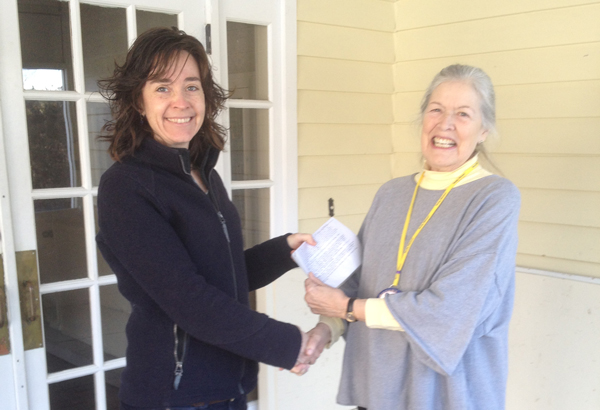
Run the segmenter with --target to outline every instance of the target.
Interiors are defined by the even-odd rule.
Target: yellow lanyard
[[[449,193],[455,186],[459,182],[467,176],[479,164],[476,162],[447,187],[445,191],[435,204],[432,209],[413,235],[406,249],[404,249],[405,240],[414,204],[419,186],[424,176],[425,172],[422,173],[416,185],[409,208],[407,214],[404,225],[398,252],[397,269],[394,281],[391,287],[397,287],[400,279],[400,274],[408,253],[414,241],[420,232],[439,207]]]

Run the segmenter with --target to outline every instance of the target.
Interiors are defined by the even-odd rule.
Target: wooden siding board
[[[575,7],[542,11],[476,20],[397,32],[395,36],[395,45],[397,61],[406,61],[494,52],[510,50],[593,42],[600,41],[600,3]]]
[[[527,0],[489,1],[458,0],[443,2],[436,0],[421,0],[417,2],[413,0],[397,0],[395,7],[396,20],[398,30],[404,30],[473,20],[486,19],[492,17],[534,12],[545,10],[589,5],[599,1],[581,0]]]
[[[300,21],[366,29],[378,31],[393,32],[395,28],[395,21],[394,8],[392,3],[375,0],[298,0],[297,5],[297,19]]]
[[[320,58],[314,57],[298,57],[298,89],[352,92],[381,93],[392,94],[394,90],[392,78],[392,67],[388,64],[342,60]]]
[[[423,95],[423,91],[419,91],[415,92],[407,92],[397,93],[393,95],[394,119],[394,123],[413,123],[419,120],[420,114],[420,105]]]
[[[394,43],[393,36],[388,33],[359,29],[310,23],[299,22],[297,28],[298,47],[297,52],[298,56],[308,56],[341,59],[357,61],[366,61],[392,64],[394,60]]]
[[[600,80],[590,81],[568,82],[495,87],[497,96],[497,119],[534,118],[571,118],[600,117]]]
[[[398,123],[392,126],[392,139],[393,152],[417,153],[421,154],[421,147],[420,143],[421,139],[421,127],[419,123],[413,122],[415,123],[406,123],[402,124]]]
[[[304,188],[299,190],[299,207],[301,211],[299,215],[299,219],[323,218],[329,216],[328,201],[331,197],[334,200],[335,216],[347,215],[366,214],[371,205],[373,199],[381,184],[372,184],[370,185],[357,185],[338,187],[328,187]]]
[[[595,192],[600,192],[600,157],[572,157],[550,156],[538,156],[495,154],[493,158],[506,177],[521,188],[533,188],[553,190]]]
[[[364,219],[364,214],[359,215],[340,215],[339,217],[335,216],[338,220],[350,229],[357,235]],[[299,231],[313,233],[330,218],[325,216],[324,218],[320,218],[304,219],[300,221],[299,226]]]
[[[454,56],[432,59],[401,62],[394,65],[395,90],[399,92],[414,91],[425,91],[433,77],[443,68],[449,65],[458,63],[480,67],[490,76],[495,86],[525,84],[564,82],[598,79],[598,74],[600,70],[600,42],[579,44],[522,50],[514,50],[464,56]]]
[[[600,192],[589,192],[535,189],[529,188],[521,188],[522,203],[520,215],[520,220],[530,222],[577,226],[586,227],[600,228]]]
[[[298,156],[340,155],[373,154],[391,154],[392,148],[390,141],[391,126],[383,124],[379,125],[367,124],[299,124],[298,129]]]
[[[517,252],[532,255],[541,255],[547,257],[600,264],[600,229],[587,227],[570,226],[519,221],[519,248]]]
[[[518,266],[555,272],[582,275],[600,278],[600,264],[569,260],[538,255],[531,255],[518,252],[516,261]]]
[[[499,141],[495,146],[493,151],[500,153],[527,154],[549,154],[574,155],[600,155],[600,138],[598,138],[598,130],[600,130],[600,118],[543,118],[539,119],[510,119],[498,121]]]
[[[299,188],[318,187],[328,187],[356,185],[381,184],[391,178],[390,169],[389,155],[385,154],[383,155],[366,155],[344,156],[303,157],[299,158]]]
[[[298,93],[298,123],[351,124],[390,124],[392,120],[391,96],[383,94],[348,93],[316,91],[300,91]]]
[[[423,167],[422,156],[420,151],[416,153],[410,153],[398,152],[393,154],[392,161],[392,174],[394,178],[412,174],[421,171]]]

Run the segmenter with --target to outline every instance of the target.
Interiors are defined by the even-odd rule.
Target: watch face
[[[355,316],[354,316],[353,312],[348,312],[346,315],[346,320],[349,322],[355,322],[356,320]]]

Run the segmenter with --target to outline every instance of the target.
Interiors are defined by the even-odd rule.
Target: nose
[[[187,108],[189,107],[189,103],[187,99],[186,95],[184,91],[180,91],[176,90],[172,92],[172,99],[171,103],[174,108]]]
[[[442,118],[441,121],[441,125],[443,129],[453,129],[455,124],[455,119],[453,113],[447,112],[445,113],[444,113]]]

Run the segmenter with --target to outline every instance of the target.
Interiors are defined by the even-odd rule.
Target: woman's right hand
[[[306,334],[303,333],[303,346],[296,365],[291,371],[298,375],[304,375],[308,370],[309,366],[315,364],[317,359],[319,358],[326,345],[331,341],[331,329],[324,323],[318,323],[315,327]],[[304,336],[306,336],[307,340],[305,344]]]
[[[329,326],[325,323],[319,322],[313,329],[308,332],[309,337],[306,348],[305,353],[309,358],[309,364],[314,364],[318,358],[319,358],[325,347],[331,340],[331,330]]]

